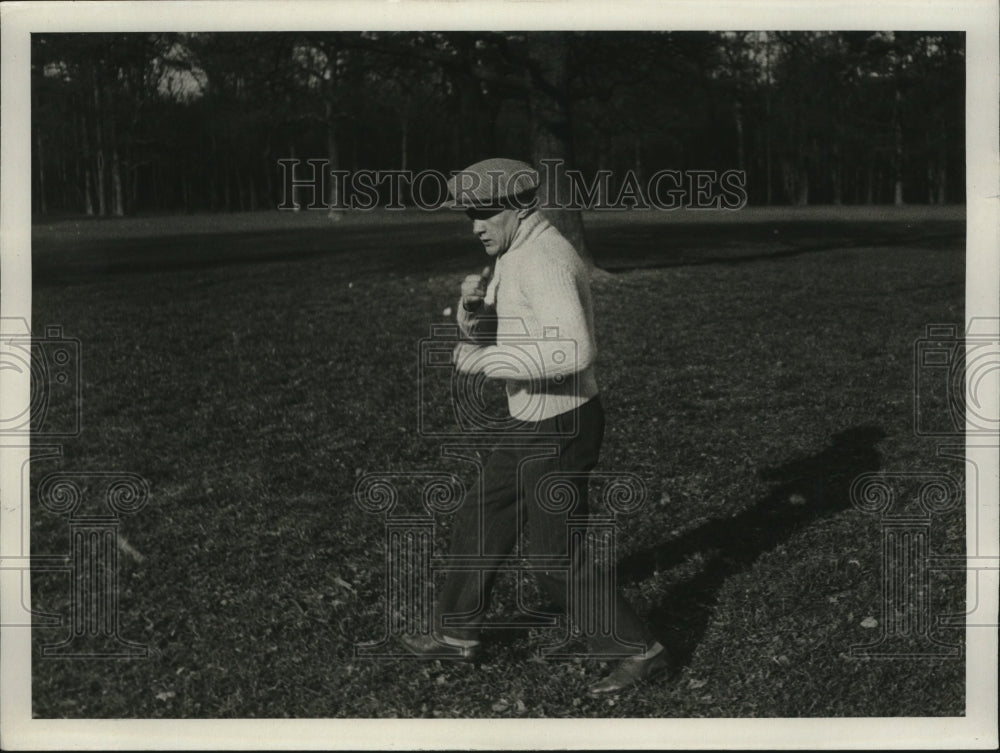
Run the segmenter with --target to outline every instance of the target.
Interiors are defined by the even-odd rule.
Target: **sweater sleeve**
[[[553,356],[561,350],[569,349],[568,358],[554,369],[550,365],[550,375],[566,375],[584,370],[592,364],[595,356],[588,315],[581,296],[577,267],[564,258],[545,256],[540,258],[530,274],[524,276],[522,283],[523,290],[539,324],[543,329],[541,342],[543,353]]]

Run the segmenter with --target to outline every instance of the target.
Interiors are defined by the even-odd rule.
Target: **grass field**
[[[528,631],[497,630],[478,669],[424,661],[354,658],[354,645],[383,634],[383,525],[352,502],[354,481],[365,472],[451,470],[471,484],[470,466],[440,458],[440,443],[417,433],[417,343],[454,303],[460,277],[482,267],[481,254],[463,219],[431,215],[349,218],[333,224],[319,213],[36,223],[33,238],[35,331],[54,323],[82,342],[83,433],[64,444],[63,457],[33,463],[33,485],[52,470],[137,472],[148,480],[153,494],[146,509],[122,521],[120,532],[142,559],[122,552],[120,566],[120,634],[150,647],[148,659],[120,661],[41,658],[38,646],[65,638],[67,627],[34,630],[33,704],[37,717],[745,717],[962,715],[965,706],[963,659],[859,659],[850,646],[873,641],[881,627],[881,521],[850,506],[848,488],[861,472],[964,471],[913,430],[914,344],[929,324],[963,321],[964,213],[960,207],[869,211],[844,208],[590,217],[588,238],[596,264],[612,272],[594,281],[600,380],[609,423],[600,468],[638,473],[649,487],[649,503],[618,530],[619,577],[626,594],[661,635],[678,667],[670,678],[609,700],[590,701],[583,691],[606,670],[597,659],[544,660],[534,656],[540,637]],[[32,553],[66,553],[67,521],[37,508],[32,517]],[[934,615],[964,611],[964,573],[934,572],[929,600]],[[930,548],[939,555],[964,553],[964,511],[933,518]],[[66,615],[70,609],[66,575],[34,574],[34,607]],[[498,588],[495,616],[513,614],[516,577],[508,574]],[[935,638],[960,645],[963,631],[934,627]],[[436,534],[445,542],[450,520],[442,517]]]

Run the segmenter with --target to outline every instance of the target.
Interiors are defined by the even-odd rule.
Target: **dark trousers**
[[[437,603],[444,635],[465,639],[478,639],[498,571],[513,552],[526,527],[529,541],[527,559],[542,588],[555,605],[566,613],[570,588],[585,594],[598,587],[593,560],[569,545],[568,526],[587,514],[587,473],[596,466],[604,431],[604,413],[599,398],[594,398],[575,410],[526,426],[529,430],[507,438],[492,449],[482,470],[482,487],[469,490],[453,522],[449,558],[457,567],[449,570]],[[613,636],[588,637],[595,652],[621,655],[629,646],[648,647],[655,641],[629,604],[615,591],[607,596],[614,626]],[[552,504],[559,495],[545,495],[547,474],[562,474],[575,493],[576,505]],[[545,562],[563,565],[545,569]],[[561,501],[570,490],[564,487]]]

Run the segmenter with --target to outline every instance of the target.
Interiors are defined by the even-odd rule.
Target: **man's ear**
[[[518,209],[517,214],[519,220],[523,220],[530,214],[531,214],[535,207],[525,207]]]

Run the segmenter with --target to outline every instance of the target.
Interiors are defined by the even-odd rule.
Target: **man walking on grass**
[[[449,191],[458,206],[463,207],[494,266],[464,279],[456,318],[465,339],[455,348],[454,367],[463,374],[503,380],[510,414],[517,427],[516,445],[499,437],[483,468],[482,499],[477,488],[470,491],[453,521],[450,556],[476,556],[478,569],[450,569],[438,601],[439,628],[430,634],[404,636],[406,648],[418,655],[474,660],[480,653],[480,633],[496,575],[517,544],[521,520],[528,522],[531,556],[568,558],[567,510],[558,510],[539,495],[542,480],[549,474],[561,474],[576,487],[576,514],[586,514],[588,472],[596,466],[604,430],[604,416],[593,366],[596,354],[592,302],[586,265],[569,242],[537,210],[538,174],[529,164],[509,159],[489,159],[468,167],[449,180]],[[623,597],[613,594],[613,636],[593,640],[595,654],[630,654],[611,674],[589,689],[592,696],[608,695],[666,672],[668,656]],[[548,597],[565,612],[572,583],[586,593],[598,586],[590,576],[593,564],[578,556],[570,565],[572,577],[563,569],[533,571]]]

